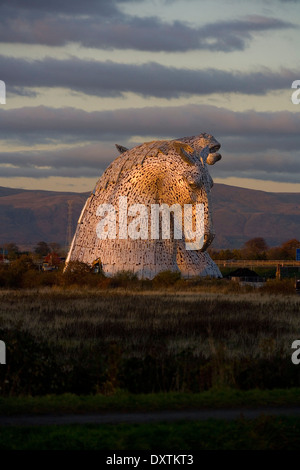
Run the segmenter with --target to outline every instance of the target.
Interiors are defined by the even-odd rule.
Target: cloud
[[[54,14],[55,15],[61,14],[78,15],[83,15],[96,14],[107,17],[108,16],[114,16],[119,13],[118,3],[125,3],[132,0],[85,0],[83,3],[82,0],[52,0],[51,2],[47,2],[38,0],[26,0],[25,2],[22,0],[1,0],[1,9],[5,16],[14,16],[20,11],[20,16],[29,15],[34,18],[44,15]]]
[[[88,112],[72,108],[56,109],[41,107],[0,111],[0,125],[4,136],[18,139],[24,144],[35,145],[39,142],[58,143],[74,142],[73,146],[61,148],[57,145],[49,150],[35,150],[0,152],[0,168],[3,177],[25,176],[39,178],[50,176],[89,177],[100,176],[102,172],[118,154],[113,144],[118,143],[131,147],[147,140],[153,135],[153,139],[175,138],[207,132],[211,133],[220,141],[223,158],[220,163],[209,169],[213,177],[225,178],[230,176],[275,181],[298,182],[300,173],[300,140],[299,136],[300,114],[289,112],[234,112],[223,108],[201,105],[177,106],[179,107],[133,109],[110,111]],[[133,135],[136,143],[129,142]]]
[[[245,148],[247,151],[247,155],[256,155],[260,152],[268,150],[273,150],[286,152],[287,150],[290,152],[294,152],[299,150],[299,137],[296,133],[292,134],[279,133],[271,137],[270,135],[257,135],[257,138],[250,137],[245,133],[238,136],[234,136],[228,133],[228,135],[222,135],[222,144],[229,154],[240,154],[241,150],[243,153]]]
[[[71,147],[67,149],[57,149],[36,151],[10,152],[0,152],[0,168],[2,177],[23,177],[40,178],[57,176],[82,178],[83,177],[100,177],[102,173],[107,167],[118,155],[114,145],[112,143],[105,145],[101,144]],[[291,153],[287,151],[261,152],[254,154],[248,154],[246,148],[238,153],[230,153],[226,148],[221,162],[208,169],[214,178],[225,178],[229,177],[244,178],[250,178],[273,181],[298,183],[300,172],[300,152]]]
[[[128,91],[145,96],[153,96],[163,98],[172,98],[190,94],[203,95],[214,93],[229,93],[263,94],[271,90],[289,88],[298,71],[283,69],[275,73],[266,67],[256,71],[250,72],[225,71],[211,68],[198,70],[170,67],[153,62],[142,64],[125,64],[106,61],[82,60],[74,57],[67,60],[59,60],[52,58],[30,61],[18,58],[0,56],[2,78],[6,83],[8,93],[26,94],[26,89],[35,94],[35,87],[62,87],[89,95],[104,96],[121,96]]]
[[[214,172],[213,179],[220,178],[224,179],[227,178],[251,179],[276,182],[283,183],[293,183],[291,184],[299,183],[299,171],[294,173],[282,172],[273,172],[272,170],[264,171],[257,170],[246,167],[244,171],[239,171],[235,169],[231,171],[226,172],[219,169],[218,171]]]
[[[67,176],[69,171],[74,175],[83,177],[94,176],[101,173],[119,154],[114,144],[90,144],[82,146],[44,150],[32,150],[13,152],[0,152],[0,161],[1,175],[6,174],[20,176],[23,170],[31,176],[37,175],[50,176]]]
[[[275,150],[271,152],[267,150],[264,152],[258,152],[255,154],[248,154],[247,148],[238,153],[234,154],[227,153],[221,164],[215,166],[213,171],[214,177],[224,178],[233,176],[240,178],[249,178],[282,182],[291,182],[298,183],[300,175],[300,151],[292,152]]]
[[[280,19],[258,15],[248,15],[239,19],[225,21],[221,21],[205,25],[201,29],[201,34],[205,37],[204,44],[207,43],[207,49],[214,51],[219,51],[230,52],[236,50],[244,50],[252,38],[254,33],[272,30],[278,30],[296,27],[292,24],[281,20]]]
[[[68,168],[58,169],[54,167],[47,168],[37,167],[1,167],[0,165],[1,171],[1,178],[15,178],[19,177],[26,178],[35,178],[37,179],[42,178],[55,177],[78,178],[87,177],[94,178],[97,176],[94,169],[84,167],[76,168]],[[99,178],[102,173],[101,168],[99,171]]]
[[[245,136],[251,139],[264,138],[269,140],[269,145],[273,146],[277,139],[284,139],[299,138],[300,118],[300,113],[286,111],[274,112],[258,112],[254,111],[236,112],[221,107],[205,105],[185,105],[183,106],[132,108],[89,112],[69,107],[57,109],[43,106],[17,108],[5,110],[0,108],[0,126],[3,139],[9,139],[30,144],[41,142],[97,141],[126,140],[134,136],[152,136],[156,138],[162,138],[177,137],[208,132],[218,137],[231,137],[235,139]]]
[[[87,4],[78,0],[74,4],[70,0],[50,2],[40,2],[36,1],[24,2],[15,0],[11,2],[2,2],[0,6],[0,42],[11,43],[41,44],[51,46],[62,46],[70,42],[75,42],[86,47],[108,49],[131,49],[156,52],[161,51],[173,52],[204,49],[203,50],[228,52],[245,49],[256,33],[294,28],[293,24],[280,19],[254,15],[228,21],[219,21],[198,27],[186,23],[182,21],[166,22],[157,17],[140,17],[132,16],[122,13],[119,7],[120,2],[98,2],[91,0]]]

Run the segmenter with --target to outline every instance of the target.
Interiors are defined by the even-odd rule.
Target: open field
[[[242,417],[234,421],[211,420],[205,421],[166,423],[102,425],[87,425],[41,426],[28,427],[24,426],[0,428],[0,450],[6,450],[109,450],[144,450],[163,451],[168,454],[180,453],[184,450],[196,451],[203,450],[299,450],[300,444],[300,418],[295,418],[260,416],[262,417],[250,421]]]
[[[267,407],[274,406],[299,406],[300,367],[291,362],[291,343],[300,337],[300,297],[295,294],[290,281],[272,281],[264,288],[258,289],[224,281],[204,281],[198,284],[179,281],[168,287],[161,288],[145,283],[130,283],[127,279],[122,288],[92,288],[87,286],[59,287],[41,287],[37,289],[0,290],[0,337],[7,345],[7,364],[0,367],[0,414],[8,416],[24,414],[29,415],[114,412],[206,409]],[[206,449],[299,449],[300,418],[295,417],[262,416],[251,420],[242,417],[231,421],[215,419],[204,421],[184,421],[135,424],[79,424],[55,426],[0,426],[0,449],[129,450],[166,450],[170,453],[177,450]]]
[[[217,411],[221,410],[239,410],[244,413],[247,409],[261,412],[262,408],[265,412],[272,410],[300,410],[300,388],[277,389],[267,390],[239,390],[231,388],[215,388],[210,390],[197,393],[172,392],[164,393],[133,394],[123,390],[116,390],[114,394],[106,395],[101,394],[77,395],[68,393],[57,395],[6,397],[0,397],[0,417],[6,419],[27,416],[38,418],[45,416],[74,416],[95,415],[120,414],[120,422],[125,413],[159,413],[165,411],[173,411],[177,412],[198,410],[202,411],[209,410]]]
[[[300,297],[295,294],[287,295],[269,295],[260,290],[244,288],[235,293],[205,292],[198,289],[177,292],[175,288],[152,291],[133,291],[122,289],[113,290],[45,288],[38,290],[0,290],[0,337],[7,345],[7,365],[0,369],[1,396],[36,395],[59,393],[92,394],[97,393],[110,394],[120,389],[135,393],[166,392],[172,391],[193,393],[218,387],[230,387],[243,390],[258,388],[264,389],[300,387],[300,367],[291,362],[291,343],[300,337]]]

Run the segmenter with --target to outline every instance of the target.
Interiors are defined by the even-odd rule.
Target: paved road
[[[0,416],[0,426],[23,425],[29,426],[36,425],[55,425],[78,424],[107,424],[130,423],[139,423],[168,422],[184,420],[206,420],[211,419],[232,420],[240,418],[253,419],[262,415],[283,416],[300,416],[300,408],[267,408],[245,409],[230,409],[208,410],[196,410],[164,411],[137,413],[123,413],[81,414],[55,415],[36,415]]]

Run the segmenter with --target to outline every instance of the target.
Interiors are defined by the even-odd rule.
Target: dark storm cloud
[[[0,152],[0,167],[2,177],[30,177],[39,178],[53,176],[78,177],[99,177],[106,168],[118,155],[113,142],[105,145],[101,144],[71,147],[67,149],[61,149],[34,151],[30,150],[19,152]],[[300,152],[291,153],[287,151],[258,153],[255,155],[247,153],[247,149],[243,149],[237,153],[231,153],[225,145],[221,162],[208,169],[214,178],[238,177],[259,179],[276,181],[299,182],[300,168]]]
[[[271,166],[269,164],[269,168],[265,170],[260,170],[260,164],[257,165],[258,168],[248,167],[245,161],[244,170],[240,170],[234,167],[232,170],[225,171],[219,167],[210,171],[210,172],[214,179],[217,178],[231,178],[229,177],[260,180],[276,182],[283,183],[290,183],[299,184],[299,179],[300,173],[299,166],[295,167],[293,172],[286,172],[283,165],[281,171],[277,172],[273,171]]]
[[[35,97],[39,94],[36,91],[27,87],[19,86],[10,86],[9,88],[9,92],[6,93],[9,95],[14,95],[30,97]]]
[[[60,14],[60,13],[73,15],[86,14],[97,14],[103,16],[114,16],[119,13],[118,3],[125,3],[129,1],[135,1],[133,0],[84,0],[86,1],[78,0],[54,0],[50,1],[32,0],[2,0],[0,3],[0,8],[2,12],[8,16],[12,16],[21,11],[23,15],[30,14],[34,17],[36,17],[41,14]]]
[[[3,178],[13,178],[17,177],[28,178],[34,178],[59,177],[74,178],[89,177],[94,178],[101,175],[104,169],[99,168],[99,173],[95,174],[95,169],[87,168],[83,167],[69,168],[61,168],[57,169],[54,167],[49,168],[29,167],[6,167],[2,168],[0,165],[2,179]]]
[[[224,161],[223,170],[232,172],[233,170],[242,171],[248,168],[248,170],[260,171],[278,173],[297,173],[299,179],[300,169],[300,154],[299,150],[295,153],[283,152],[278,152],[272,153],[268,152],[264,153],[258,153],[255,155],[249,155],[244,153],[242,158],[229,157]]]
[[[254,33],[271,30],[277,30],[296,27],[290,23],[286,22],[279,19],[257,15],[247,15],[246,17],[234,20],[222,21],[205,25],[201,29],[201,34],[207,39],[207,49],[218,51],[230,52],[236,50],[244,50],[252,38]],[[206,42],[204,39],[204,45]]]
[[[285,111],[273,113],[269,112],[235,112],[213,106],[189,105],[177,107],[132,109],[96,112],[87,112],[73,108],[53,109],[44,107],[7,110],[0,110],[0,127],[4,138],[19,139],[22,144],[53,143],[57,146],[49,150],[30,150],[19,152],[0,152],[1,175],[6,177],[27,176],[39,178],[48,176],[97,177],[118,154],[113,144],[118,143],[130,147],[148,140],[152,135],[154,139],[174,138],[206,132],[212,133],[220,142],[223,158],[220,163],[209,169],[213,177],[229,177],[254,178],[272,181],[299,182],[300,172],[300,139],[299,134],[300,114]],[[68,148],[58,148],[57,144],[74,141],[78,144]],[[127,142],[135,135],[136,144]]]
[[[173,98],[182,95],[195,94],[202,95],[206,94],[228,92],[252,94],[263,94],[270,90],[289,88],[298,72],[290,70],[282,70],[278,72],[273,72],[266,68],[248,73],[232,72],[214,69],[190,70],[164,66],[157,63],[151,62],[140,65],[115,63],[111,61],[102,62],[73,58],[66,60],[59,60],[51,58],[46,58],[42,60],[28,61],[23,59],[0,56],[2,79],[7,83],[7,93],[25,94],[26,86],[34,93],[34,87],[62,87],[87,94],[101,96],[120,96],[125,92],[131,92],[147,96],[152,96],[164,98]]]
[[[282,151],[284,152],[288,149],[289,152],[294,152],[299,150],[300,138],[296,133],[287,135],[283,133],[278,133],[271,138],[267,134],[266,136],[260,135],[258,139],[249,137],[245,132],[244,135],[237,136],[237,135],[222,135],[222,144],[230,154],[238,154],[245,149],[247,149],[247,154],[256,156],[255,155],[267,149],[270,150]]]
[[[28,107],[6,110],[0,108],[0,126],[2,138],[9,139],[17,139],[24,143],[46,142],[57,141],[61,142],[76,141],[99,141],[115,139],[127,139],[133,136],[152,136],[156,138],[164,138],[197,134],[201,132],[208,132],[218,136],[239,138],[244,137],[255,139],[260,138],[269,139],[269,145],[274,145],[274,140],[299,138],[300,118],[300,113],[286,111],[274,112],[258,112],[254,111],[236,112],[214,106],[202,105],[186,105],[181,106],[134,108],[90,112],[73,108],[62,108],[56,109],[43,106],[35,107]]]
[[[166,51],[170,52],[202,49],[206,50],[230,52],[236,50],[244,50],[255,33],[264,31],[285,29],[294,27],[291,23],[278,19],[255,15],[228,21],[220,21],[199,27],[193,26],[182,21],[166,22],[155,16],[142,18],[128,15],[121,12],[118,7],[121,2],[99,2],[94,1],[82,2],[77,1],[73,4],[70,0],[59,2],[39,2],[35,1],[25,2],[15,0],[11,2],[3,2],[0,6],[0,42],[38,44],[53,46],[62,46],[70,42],[75,42],[87,47],[109,49],[133,49],[145,51]]]
[[[99,171],[109,165],[113,159],[120,155],[113,144],[91,144],[80,146],[47,150],[31,150],[12,152],[0,152],[0,165],[10,165],[16,168],[21,168],[42,171],[46,173],[54,169],[59,170],[76,169],[78,175],[87,176],[91,176],[95,170]],[[82,174],[83,168],[86,173]]]

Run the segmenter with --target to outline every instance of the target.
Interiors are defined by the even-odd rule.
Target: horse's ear
[[[185,150],[185,149],[181,147],[180,149],[180,153],[181,157],[184,161],[190,165],[194,165],[195,163],[194,159],[193,161],[194,152],[191,154]]]
[[[127,149],[126,147],[116,144],[115,145],[120,154],[124,153],[124,152],[128,151],[128,147]]]

